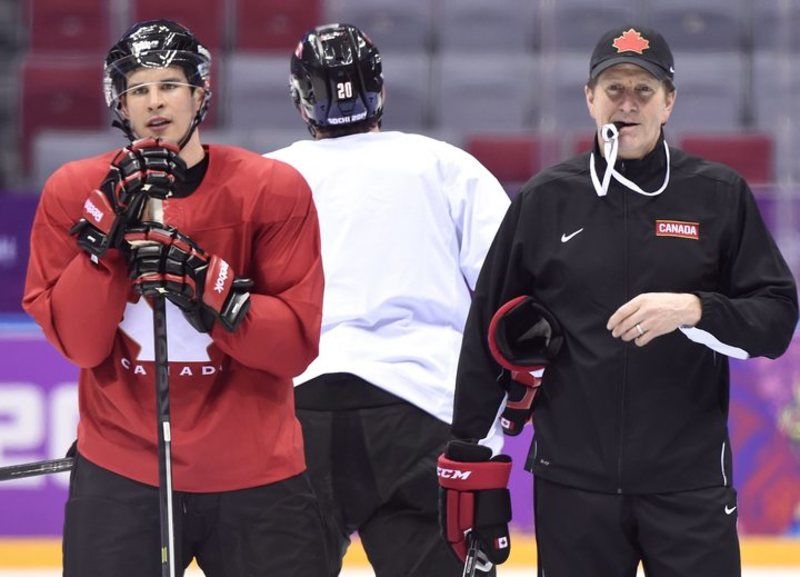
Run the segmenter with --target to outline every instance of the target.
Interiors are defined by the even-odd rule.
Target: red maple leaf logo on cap
[[[644,50],[648,49],[650,42],[642,36],[639,32],[632,28],[631,28],[620,36],[614,39],[612,46],[617,49],[617,53],[628,52],[635,52],[639,54],[642,54]]]

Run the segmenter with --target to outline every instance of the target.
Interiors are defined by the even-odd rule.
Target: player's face
[[[600,74],[593,88],[585,87],[586,99],[590,114],[599,129],[605,124],[619,122],[624,124],[619,131],[619,142],[618,157],[632,159],[642,158],[654,148],[658,140],[662,125],[666,123],[672,111],[676,95],[675,91],[668,92],[662,82],[640,67],[633,64],[621,64],[610,68]]]
[[[150,137],[160,137],[177,142],[185,135],[202,101],[202,90],[188,85],[186,75],[180,67],[173,67],[151,69],[141,68],[130,73],[127,78],[128,82],[127,89],[122,98],[123,110],[131,124],[133,131],[139,138]]]

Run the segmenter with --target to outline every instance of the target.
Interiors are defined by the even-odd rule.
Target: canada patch
[[[629,52],[634,52],[641,54],[649,48],[650,42],[639,32],[632,27],[620,36],[614,39],[612,46],[616,49],[618,53]]]
[[[695,240],[699,240],[700,223],[696,222],[669,220],[656,220],[655,230],[656,236],[665,237],[675,237]]]

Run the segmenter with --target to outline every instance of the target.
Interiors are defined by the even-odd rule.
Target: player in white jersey
[[[458,148],[424,136],[379,130],[384,98],[380,53],[370,40],[354,26],[336,23],[311,30],[302,38],[291,59],[291,95],[313,138],[266,155],[294,166],[308,181],[319,213],[325,286],[320,355],[295,382],[297,412],[303,427],[308,469],[326,517],[333,575],[338,574],[351,534],[357,530],[377,577],[393,575],[442,577],[461,575],[461,565],[440,534],[437,518],[436,459],[450,438],[455,375],[463,329],[479,269],[510,202],[501,185],[476,159]],[[482,442],[497,451],[503,442],[498,425]]]

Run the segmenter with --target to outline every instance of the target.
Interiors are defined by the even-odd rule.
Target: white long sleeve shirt
[[[330,139],[300,141],[266,156],[288,163],[304,176],[312,191],[320,222],[325,285],[320,353],[304,373],[295,379],[296,386],[323,374],[343,372],[354,374],[430,413],[448,424],[452,422],[454,384],[462,336],[473,290],[484,259],[510,201],[500,183],[471,155],[449,144],[423,136],[396,132],[370,132]],[[482,442],[497,450],[503,442],[498,427]]]

